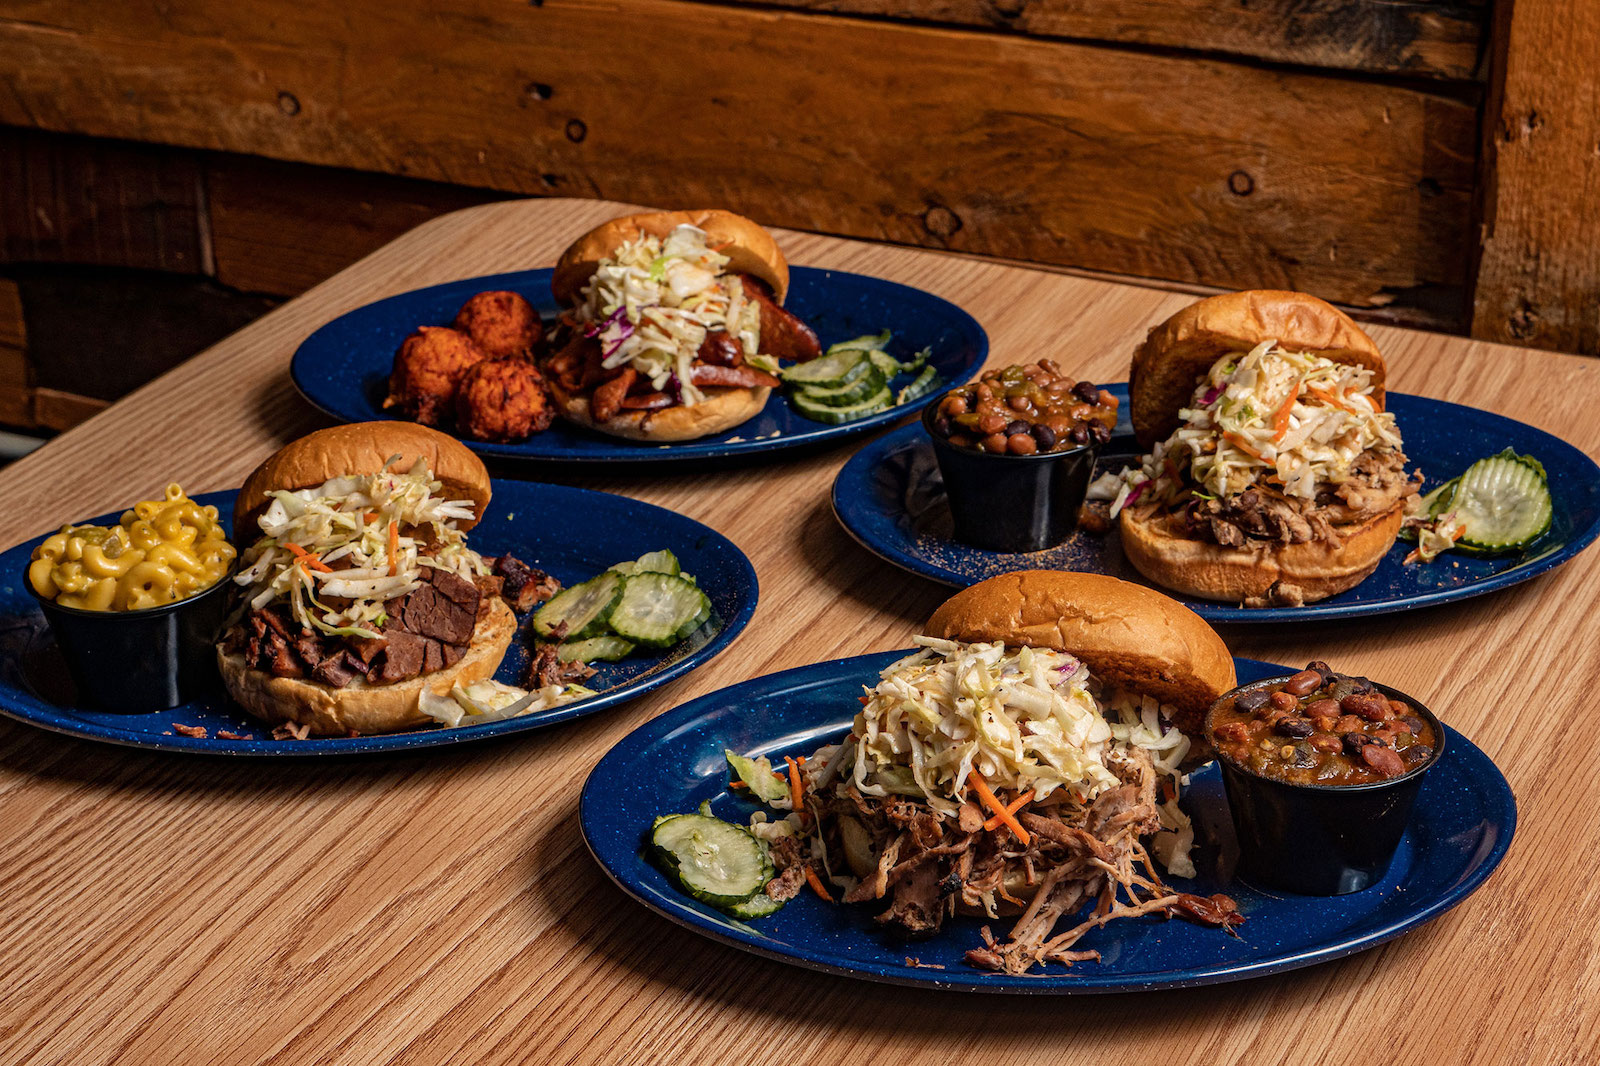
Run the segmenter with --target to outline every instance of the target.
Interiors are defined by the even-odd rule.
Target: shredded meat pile
[[[1359,455],[1352,465],[1347,480],[1337,485],[1321,487],[1314,501],[1285,495],[1272,485],[1260,483],[1234,496],[1215,499],[1193,499],[1180,514],[1188,535],[1229,547],[1240,547],[1252,541],[1303,543],[1316,540],[1343,542],[1337,526],[1359,522],[1388,510],[1419,490],[1420,476],[1405,474],[1405,454],[1391,449],[1371,449]]]
[[[378,637],[332,636],[301,628],[280,604],[251,611],[225,635],[223,645],[229,653],[243,653],[247,665],[286,678],[309,678],[338,689],[360,679],[369,684],[391,684],[452,666],[466,654],[480,616],[495,595],[502,595],[513,608],[523,610],[560,588],[555,580],[507,555],[493,561],[493,575],[470,582],[449,571],[423,566],[420,587],[388,605],[389,616]]]
[[[988,814],[969,801],[951,818],[919,801],[895,796],[880,799],[863,796],[852,786],[841,796],[812,798],[821,831],[832,855],[847,833],[867,832],[877,866],[843,897],[845,902],[889,901],[877,922],[911,937],[931,936],[959,903],[981,911],[990,900],[1025,908],[1004,942],[983,927],[984,946],[967,952],[967,962],[979,968],[1019,974],[1046,962],[1070,963],[1100,957],[1096,951],[1073,950],[1085,933],[1116,918],[1158,913],[1231,929],[1243,920],[1232,899],[1220,894],[1208,898],[1173,891],[1162,882],[1139,838],[1159,828],[1154,772],[1144,752],[1111,765],[1124,784],[1101,793],[1087,808],[1027,807],[1017,816],[1031,839],[1025,847],[1009,830],[982,831]],[[1064,932],[1055,933],[1056,925],[1092,902],[1093,910]],[[790,869],[774,847],[774,861],[782,872],[767,888],[785,881]],[[1027,903],[1015,893],[1032,894]]]

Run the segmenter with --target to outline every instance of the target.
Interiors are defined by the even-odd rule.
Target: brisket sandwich
[[[579,238],[560,258],[551,281],[556,300],[565,307],[550,355],[540,367],[563,415],[569,420],[618,437],[675,442],[722,432],[748,420],[761,410],[778,381],[778,359],[808,360],[822,353],[817,337],[806,324],[782,307],[789,285],[788,265],[770,234],[756,223],[725,210],[641,213],[610,221]]]
[[[515,616],[503,598],[504,574],[533,573],[508,557],[490,562],[467,546],[466,535],[490,501],[490,478],[481,461],[458,441],[425,426],[389,421],[333,427],[293,441],[260,465],[248,478],[235,504],[234,535],[243,548],[237,581],[244,591],[240,612],[218,646],[219,669],[230,696],[253,715],[298,734],[343,735],[389,732],[432,723],[417,707],[424,689],[437,694],[493,676],[516,630]]]
[[[1397,538],[1407,498],[1416,493],[1421,477],[1406,472],[1400,431],[1384,404],[1385,362],[1370,338],[1342,312],[1313,296],[1283,291],[1244,291],[1201,300],[1152,330],[1133,358],[1130,380],[1130,417],[1139,442],[1150,450],[1139,467],[1101,478],[1090,497],[1110,500],[1126,556],[1141,573],[1160,585],[1201,598],[1255,606],[1298,605],[1326,598],[1357,584],[1372,572]]]

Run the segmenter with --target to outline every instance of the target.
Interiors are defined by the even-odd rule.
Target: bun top
[[[237,536],[252,525],[269,504],[268,491],[309,489],[335,477],[373,474],[382,469],[386,461],[398,454],[397,469],[408,470],[420,456],[443,487],[442,493],[448,499],[471,499],[475,505],[475,519],[457,521],[460,530],[470,529],[482,515],[491,498],[491,479],[482,461],[459,441],[432,428],[405,421],[377,421],[341,425],[313,432],[282,447],[250,473],[236,500],[233,525]]]
[[[1373,372],[1373,401],[1382,410],[1387,367],[1375,344],[1346,314],[1316,297],[1292,291],[1249,290],[1210,297],[1183,309],[1153,329],[1135,353],[1130,374],[1130,419],[1140,443],[1147,447],[1167,437],[1180,424],[1179,411],[1189,403],[1198,381],[1219,358],[1231,352],[1246,351],[1271,338],[1286,349],[1317,354],[1339,363],[1363,367]]]
[[[1034,570],[1005,573],[958,592],[934,612],[926,631],[932,636],[969,642],[1000,642],[1010,646],[1042,647],[1070,653],[1084,662],[1097,679],[1133,693],[1151,696],[1176,710],[1175,725],[1190,737],[1202,734],[1204,714],[1213,702],[1237,684],[1233,659],[1219,635],[1201,618],[1176,601],[1152,589],[1104,575],[1059,571]]]
[[[706,232],[708,245],[729,257],[726,273],[747,273],[768,283],[778,304],[784,303],[790,278],[786,261],[770,234],[757,223],[728,211],[717,209],[641,213],[618,218],[594,228],[574,242],[559,259],[552,278],[554,297],[563,305],[575,304],[603,258],[610,256],[621,245],[645,235],[664,238],[679,225],[690,224]]]

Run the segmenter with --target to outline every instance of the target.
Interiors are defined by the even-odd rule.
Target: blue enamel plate
[[[404,750],[447,745],[540,728],[614,707],[680,677],[723,652],[750,621],[758,599],[757,577],[748,559],[731,541],[706,526],[663,508],[606,493],[553,485],[502,480],[495,483],[489,511],[470,534],[472,546],[487,556],[508,552],[568,584],[583,581],[614,564],[662,548],[671,550],[713,602],[712,620],[679,645],[661,653],[638,652],[616,663],[598,663],[596,675],[584,683],[599,695],[546,711],[498,722],[455,728],[434,728],[387,735],[274,741],[269,729],[219,695],[158,713],[135,715],[108,713],[75,707],[73,686],[37,602],[23,584],[25,567],[42,536],[0,554],[0,714],[68,735],[141,747],[212,754],[291,756]],[[519,685],[529,656],[522,637],[513,641],[496,678]],[[216,506],[227,521],[236,492],[219,492],[197,498]],[[174,725],[207,728],[206,738],[183,736]],[[120,520],[119,512],[89,520],[109,526]],[[247,739],[219,738],[219,729]]]
[[[1443,914],[1481,886],[1511,844],[1516,818],[1515,800],[1502,774],[1478,748],[1451,731],[1444,753],[1424,780],[1410,827],[1387,874],[1369,889],[1339,897],[1310,897],[1257,889],[1230,872],[1236,851],[1219,773],[1213,763],[1195,774],[1183,804],[1197,823],[1196,879],[1169,879],[1178,891],[1229,894],[1247,918],[1235,937],[1221,930],[1157,917],[1118,920],[1091,932],[1075,947],[1098,950],[1103,959],[1011,976],[968,967],[963,953],[981,944],[979,919],[953,918],[932,938],[911,943],[887,936],[872,919],[881,906],[827,904],[806,890],[773,916],[744,924],[682,894],[643,854],[643,845],[656,815],[694,811],[703,800],[723,819],[744,823],[755,806],[729,793],[724,749],[775,757],[808,754],[848,732],[862,687],[905,651],[831,661],[755,679],[702,697],[648,721],[612,748],[591,773],[581,796],[580,821],[587,846],[612,879],[631,897],[675,923],[734,948],[824,972],[890,983],[969,991],[1052,994],[1140,991],[1215,983],[1271,974],[1344,957],[1393,939]],[[1242,658],[1236,662],[1240,683],[1293,671]],[[992,925],[999,936],[1010,926],[1002,918]]]
[[[1529,580],[1573,558],[1600,535],[1600,468],[1587,455],[1560,439],[1524,423],[1478,409],[1407,394],[1388,393],[1387,406],[1397,417],[1411,466],[1425,473],[1424,491],[1463,472],[1473,462],[1510,447],[1545,464],[1555,507],[1550,531],[1524,552],[1490,559],[1449,552],[1429,564],[1404,564],[1411,542],[1398,541],[1371,576],[1350,590],[1303,607],[1251,608],[1196,599],[1163,589],[1210,622],[1257,623],[1367,616],[1412,609],[1480,595]],[[962,588],[1000,573],[1023,569],[1054,569],[1101,573],[1148,584],[1124,558],[1117,535],[1098,536],[1080,530],[1062,545],[1036,553],[1003,553],[969,547],[953,540],[951,518],[931,444],[920,421],[870,441],[843,466],[834,483],[832,497],[835,514],[854,539],[887,562],[933,580]],[[1121,401],[1119,426],[1097,461],[1097,474],[1137,463],[1139,450],[1127,420],[1126,385],[1105,386]]]
[[[478,453],[500,457],[576,463],[665,461],[724,457],[786,449],[836,440],[901,420],[947,389],[970,379],[988,356],[988,337],[977,321],[956,305],[916,288],[852,273],[795,266],[785,306],[813,327],[824,346],[890,328],[893,334],[889,353],[906,360],[926,346],[931,348],[930,362],[940,371],[940,388],[922,399],[858,421],[834,426],[804,418],[777,389],[759,415],[728,432],[692,441],[660,444],[615,438],[561,422],[521,443],[505,444],[463,441]],[[340,421],[360,422],[394,417],[381,408],[395,351],[406,336],[420,325],[447,325],[467,298],[486,290],[518,291],[548,319],[558,311],[550,289],[551,269],[539,269],[463,280],[408,292],[363,306],[322,326],[302,343],[290,363],[293,382],[307,401]],[[909,374],[893,384],[908,384]]]

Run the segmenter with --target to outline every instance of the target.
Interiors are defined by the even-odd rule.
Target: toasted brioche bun
[[[706,232],[708,245],[730,258],[725,273],[747,273],[766,282],[780,305],[786,296],[790,276],[785,258],[770,234],[758,224],[742,216],[720,209],[694,210],[641,213],[622,217],[598,226],[575,241],[558,260],[552,279],[552,290],[557,301],[565,306],[576,303],[584,286],[590,281],[601,259],[608,257],[621,245],[645,235],[663,238],[679,225],[690,224]]]
[[[1197,384],[1218,359],[1230,353],[1247,351],[1263,341],[1273,339],[1286,349],[1317,354],[1339,363],[1372,370],[1374,404],[1383,409],[1386,365],[1374,342],[1345,314],[1317,297],[1292,291],[1250,290],[1210,297],[1185,308],[1151,330],[1134,356],[1130,373],[1130,418],[1138,440],[1147,448],[1166,437],[1179,425],[1179,411],[1189,404]]]
[[[631,439],[666,442],[696,439],[730,429],[750,419],[762,410],[770,394],[770,387],[742,388],[701,388],[705,400],[692,406],[679,405],[646,411],[623,411],[603,422],[596,421],[591,414],[589,395],[566,391],[551,374],[545,381],[561,413],[567,420],[610,435]]]
[[[383,468],[385,462],[398,454],[395,470],[408,470],[420,456],[443,486],[444,498],[473,500],[475,518],[456,522],[462,532],[471,528],[483,514],[491,498],[491,479],[482,461],[460,441],[431,428],[406,421],[379,421],[341,425],[317,431],[288,443],[250,473],[238,495],[234,511],[234,535],[244,544],[253,539],[248,532],[269,504],[268,491],[309,489],[335,477],[374,474]]]
[[[1125,509],[1120,515],[1121,543],[1125,556],[1144,576],[1165,587],[1200,598],[1253,606],[1296,605],[1315,602],[1355,586],[1370,575],[1398,537],[1403,517],[1403,505],[1399,505],[1361,523],[1336,527],[1344,543],[1336,547],[1326,539],[1301,543],[1253,542],[1242,547],[1227,547],[1189,537],[1169,513],[1150,508]]]
[[[1174,725],[1193,738],[1203,735],[1203,718],[1211,703],[1236,685],[1234,661],[1221,637],[1203,620],[1178,602],[1150,588],[1103,575],[1063,571],[1031,570],[1000,574],[957,593],[936,610],[925,629],[930,636],[973,642],[991,642],[1062,650],[1080,659],[1097,679],[1132,693],[1151,696],[1175,710]]]
[[[516,618],[505,603],[496,597],[479,621],[466,654],[453,666],[394,684],[371,685],[359,678],[344,688],[334,688],[309,679],[284,678],[246,667],[242,653],[227,654],[218,646],[218,665],[227,691],[233,699],[253,715],[270,724],[299,723],[310,727],[312,735],[334,735],[387,733],[435,723],[418,710],[418,701],[424,687],[442,696],[457,682],[464,685],[492,677],[498,668],[516,631]]]

